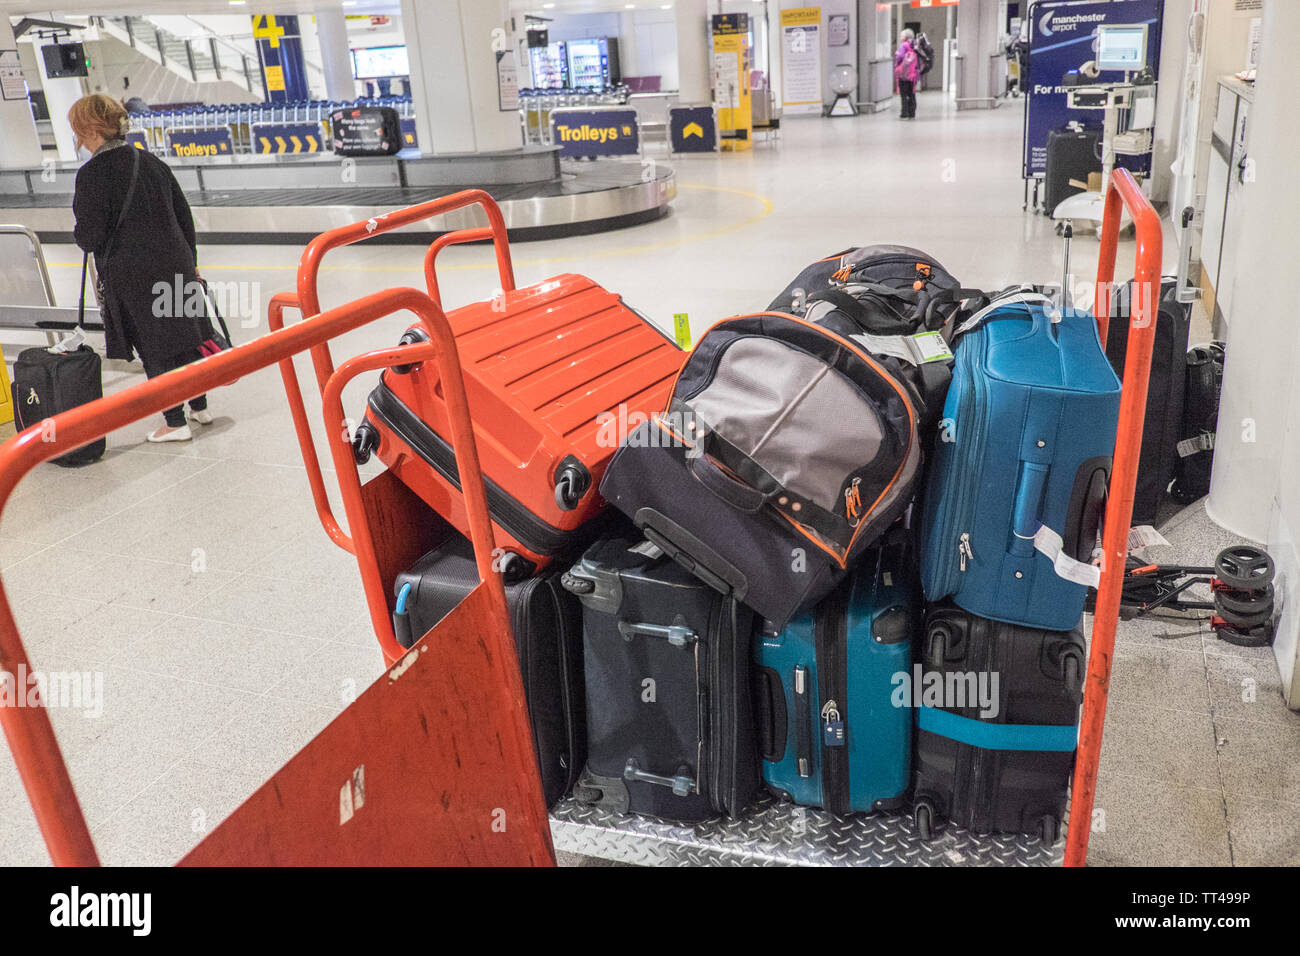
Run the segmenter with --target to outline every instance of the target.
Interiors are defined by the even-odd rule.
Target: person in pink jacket
[[[902,106],[900,119],[915,119],[916,106],[915,85],[920,75],[920,64],[919,57],[913,45],[914,33],[911,29],[904,29],[900,35],[900,42],[895,55],[894,75],[897,82]]]

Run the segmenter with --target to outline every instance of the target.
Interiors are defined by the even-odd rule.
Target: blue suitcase
[[[1078,625],[1089,586],[1096,586],[1098,570],[1092,563],[1111,465],[1120,401],[1120,384],[1101,347],[1094,317],[1086,312],[1053,309],[1044,295],[1017,293],[997,300],[959,331],[953,376],[930,466],[921,531],[923,589],[930,602],[951,597],[959,607],[979,616],[1028,627],[1066,632]]]
[[[814,609],[800,613],[779,633],[766,624],[755,638],[756,722],[759,728],[763,780],[767,788],[802,805],[823,807],[836,813],[893,809],[903,805],[910,784],[913,713],[896,701],[898,687],[910,680],[911,640],[919,626],[916,572],[907,533],[896,527],[878,547],[868,552],[852,574]]]

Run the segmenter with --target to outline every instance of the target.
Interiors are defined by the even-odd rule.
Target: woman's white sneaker
[[[192,433],[188,425],[182,426],[165,432],[161,429],[147,435],[145,440],[156,443],[187,441],[192,439]]]
[[[212,423],[214,419],[209,410],[191,410],[189,417],[190,421],[193,421],[203,425],[207,425]]]

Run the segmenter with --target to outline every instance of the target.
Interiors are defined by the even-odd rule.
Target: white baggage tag
[[[1063,540],[1060,535],[1045,525],[1040,525],[1034,536],[1034,548],[1052,560],[1055,573],[1060,577],[1071,582],[1094,588],[1099,587],[1101,572],[1098,566],[1081,562],[1066,554],[1063,549]]]
[[[1142,525],[1130,528],[1128,540],[1128,548],[1130,552],[1137,551],[1154,546],[1169,546],[1169,542],[1151,525]]]
[[[52,346],[48,347],[47,351],[54,354],[69,353],[77,350],[86,340],[85,330],[78,326],[73,333]]]
[[[629,548],[628,552],[639,554],[651,560],[655,560],[663,556],[664,551],[656,545],[647,540],[643,541]]]
[[[947,360],[953,358],[953,352],[938,331],[928,331],[915,334],[908,339],[916,360],[916,364],[924,364],[929,362]]]
[[[1200,435],[1179,441],[1176,448],[1179,457],[1185,458],[1202,451],[1209,451],[1215,448],[1215,433],[1204,432]]]
[[[852,340],[863,346],[874,355],[895,357],[911,365],[919,364],[908,344],[909,338],[902,336],[889,336],[873,335],[865,333],[857,333],[850,336]]]

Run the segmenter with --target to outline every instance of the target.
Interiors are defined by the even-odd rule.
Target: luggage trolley
[[[319,371],[329,363],[328,340],[401,311],[413,314],[429,339],[414,346],[369,352],[351,359],[326,378],[323,389],[335,404],[325,410],[334,434],[341,434],[343,411],[338,399],[343,385],[357,375],[404,361],[436,361],[447,398],[458,467],[463,478],[480,583],[429,635],[437,641],[403,653],[376,682],[179,862],[183,865],[552,865],[554,856],[501,580],[492,570],[492,528],[454,336],[441,309],[425,292],[407,288],[376,293],[284,328],[278,313],[295,300],[278,295],[269,307],[277,328],[264,337],[53,417],[58,442],[43,441],[43,427],[33,425],[0,447],[0,511],[27,472],[59,453],[277,363],[287,383],[293,380],[293,356],[309,350]],[[0,707],[0,721],[53,863],[57,865],[96,865],[98,856],[46,709],[42,707]],[[400,564],[423,549],[432,529],[401,486],[381,475],[360,487],[347,440],[330,445],[337,469],[355,480],[342,483],[351,536],[332,524],[335,542],[373,563]],[[0,667],[12,674],[30,668],[5,589],[0,581]],[[422,723],[438,732],[411,734]],[[498,826],[503,812],[510,826]]]
[[[670,865],[731,864],[764,865],[1082,865],[1086,857],[1088,827],[1070,828],[1064,843],[1045,844],[1036,836],[1012,834],[979,835],[948,825],[929,841],[922,840],[908,813],[881,813],[841,817],[764,797],[740,819],[684,826],[588,806],[569,798],[552,810],[551,827],[556,849],[631,863]],[[1119,556],[1103,571],[1087,678],[1071,808],[1073,819],[1090,819],[1130,522],[1154,329],[1143,310],[1151,306],[1138,296],[1122,397],[1104,543],[1107,553]],[[433,241],[424,261],[429,294],[439,302],[435,258],[446,245],[493,240],[503,289],[515,288],[508,244],[499,211],[485,193],[470,191],[393,213],[377,223],[360,223],[322,235],[307,248],[298,274],[298,297],[307,315],[319,307],[315,279],[323,254],[374,234],[476,204],[484,210],[490,226],[448,231]],[[1160,282],[1162,247],[1159,219],[1131,176],[1118,170],[1108,193],[1098,274],[1097,316],[1104,343],[1122,207],[1137,222],[1137,282]],[[403,652],[392,631],[390,586],[397,565],[380,566],[358,548],[356,552],[377,637],[389,660]],[[285,381],[318,510],[327,533],[338,542],[343,535],[331,514],[296,378],[287,367]],[[328,431],[339,433],[337,374],[320,350],[313,353],[318,381],[325,390]],[[335,457],[346,500],[356,500],[357,473],[339,442]],[[273,328],[282,320],[273,313]]]

